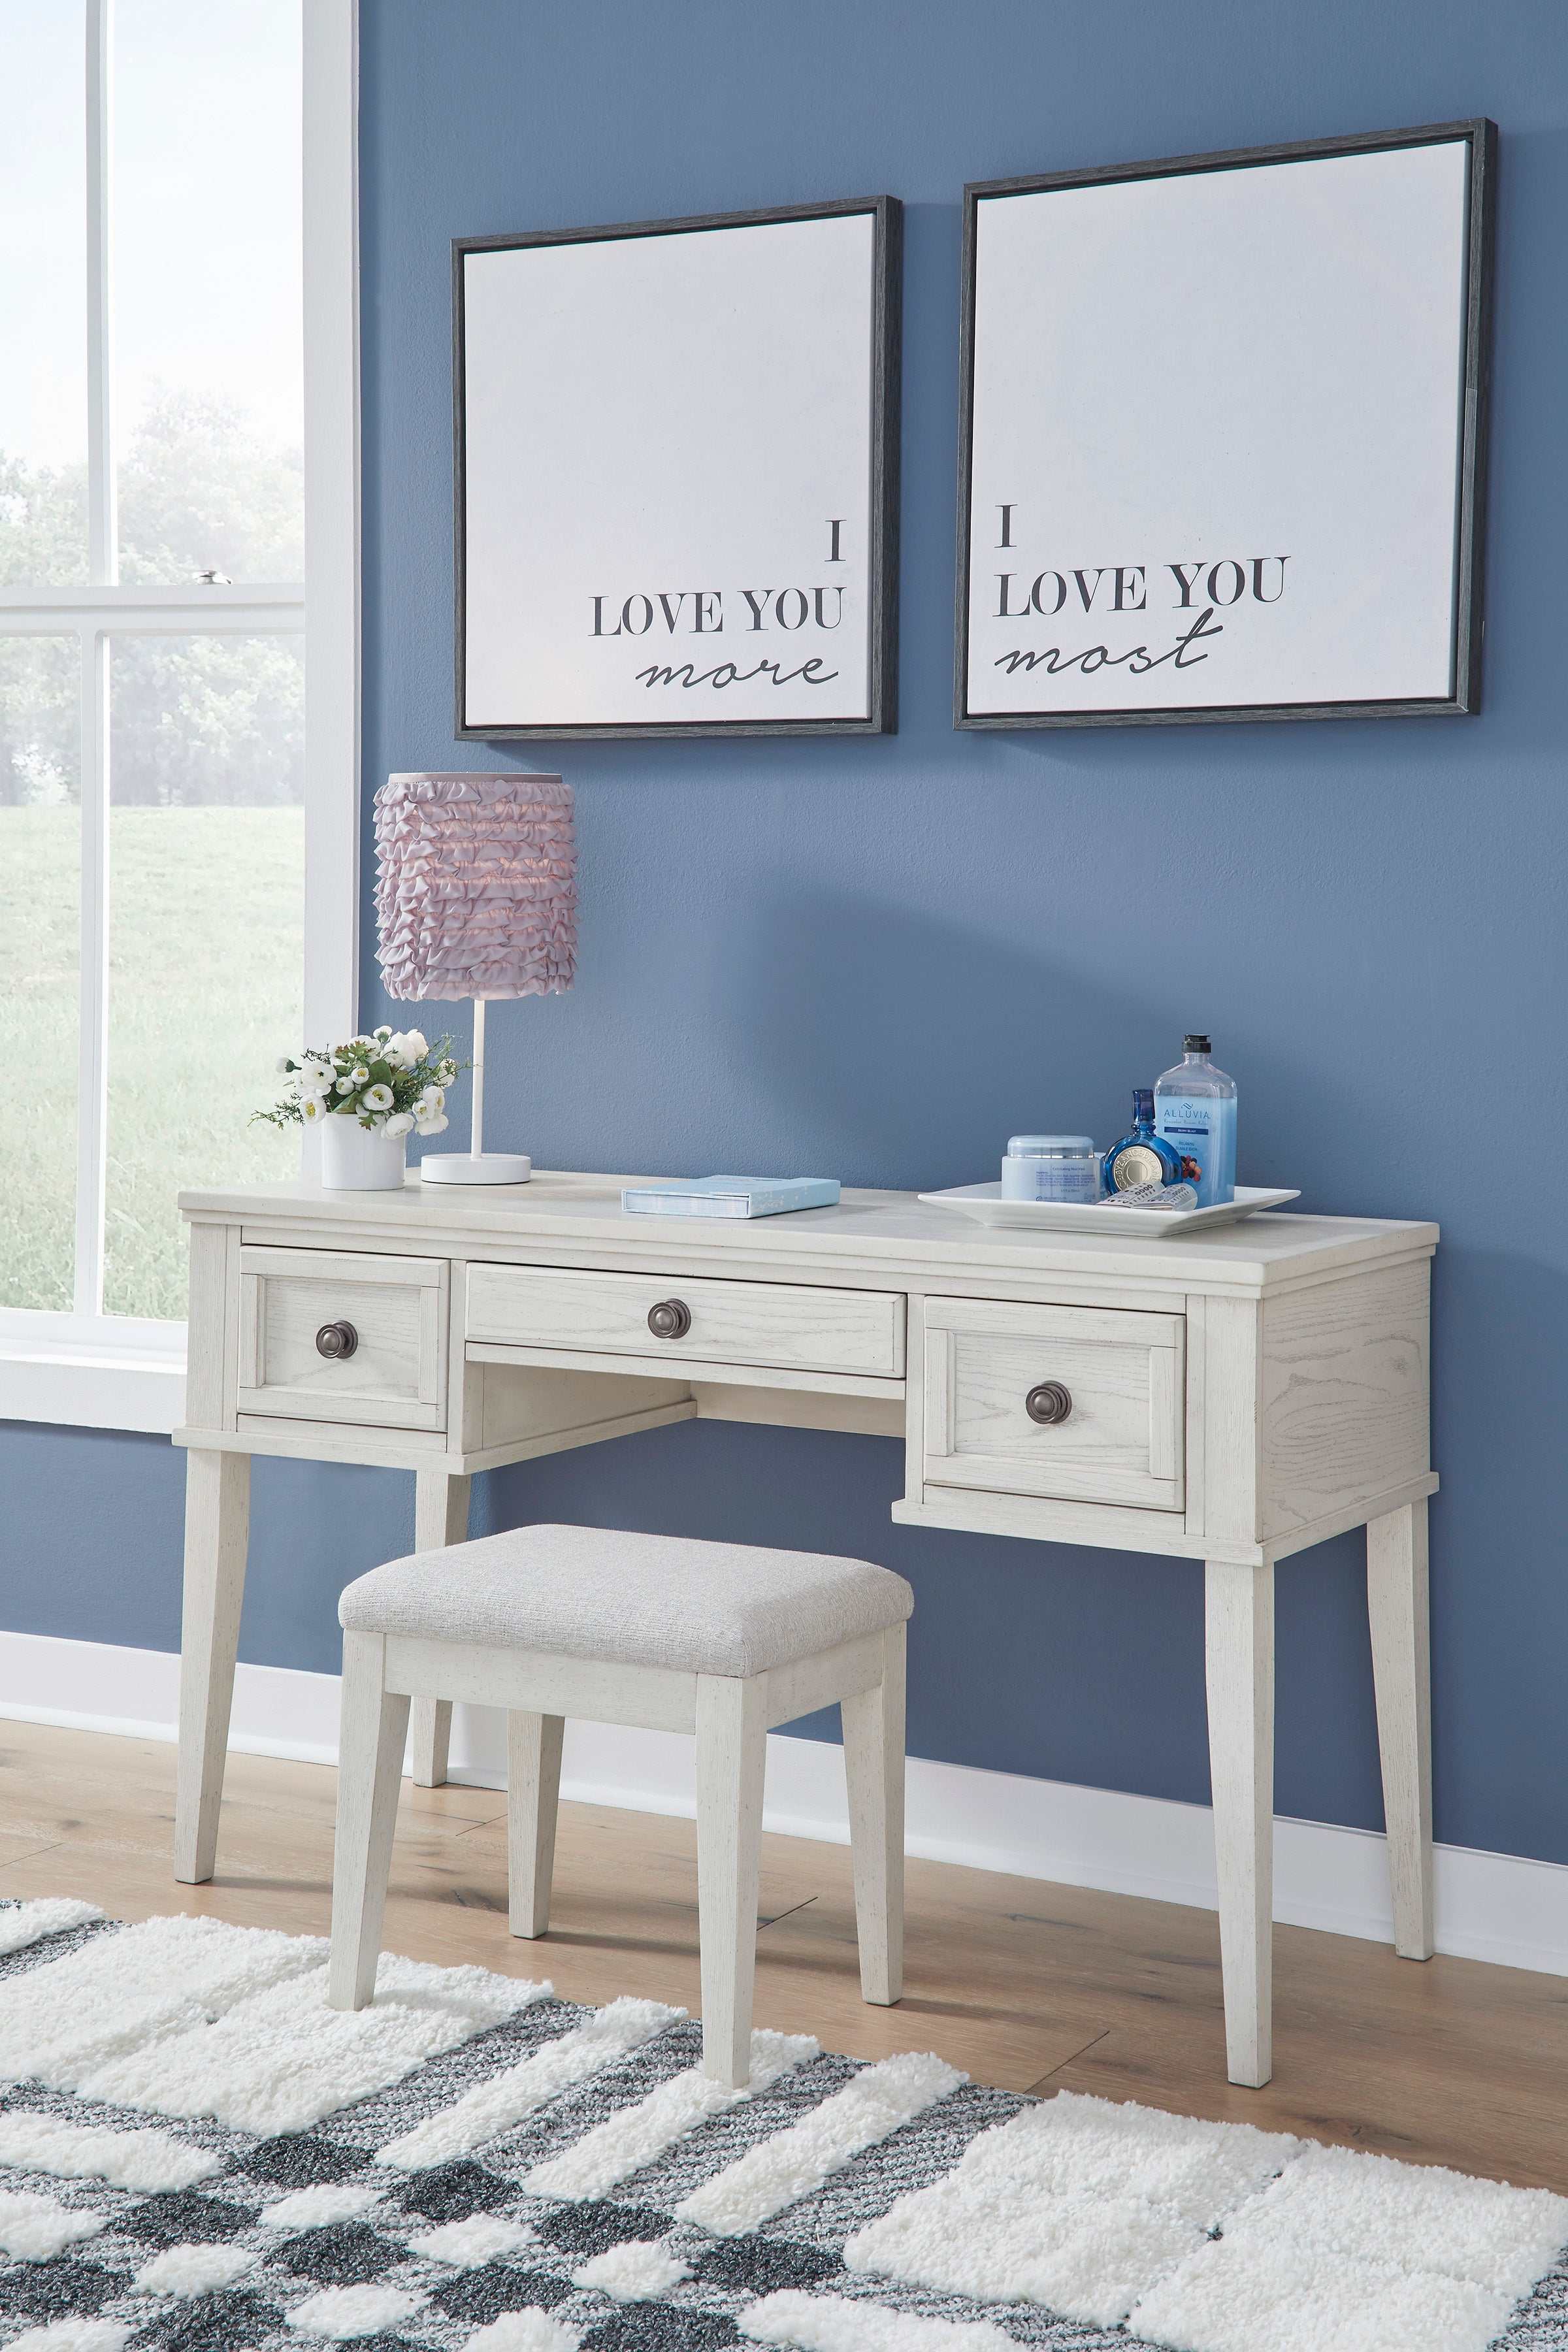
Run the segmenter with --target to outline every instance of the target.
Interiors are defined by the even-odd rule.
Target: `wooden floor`
[[[897,2010],[869,2010],[858,2000],[847,1853],[831,1845],[770,1835],[764,1840],[756,2022],[816,2034],[826,2047],[865,2057],[931,2048],[980,2080],[1020,2090],[1071,2089],[1275,2128],[1568,2192],[1568,1980],[1451,1958],[1409,1964],[1382,1946],[1298,1928],[1277,1929],[1276,2078],[1260,2093],[1226,2084],[1215,1918],[1204,1911],[918,1861],[909,1865],[907,1995]],[[327,1933],[335,1775],[329,1768],[237,1756],[230,1758],[216,1879],[202,1889],[176,1885],[170,1872],[174,1749],[157,1742],[0,1722],[0,1896],[78,1894],[125,1920],[177,1910],[315,1935]],[[594,2003],[630,1992],[698,2008],[694,1833],[689,1822],[584,1806],[563,1806],[551,1934],[536,1945],[512,1940],[507,1927],[503,1795],[455,1786],[424,1792],[405,1785],[386,1929],[387,1947],[418,1958],[550,1979],[560,1994]]]

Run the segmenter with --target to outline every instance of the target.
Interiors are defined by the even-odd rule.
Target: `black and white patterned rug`
[[[910,2053],[867,2065],[824,2053],[810,2037],[758,2032],[749,2090],[727,2092],[701,2075],[699,2030],[681,2011],[634,1998],[587,2010],[523,1979],[384,1958],[375,2004],[353,2017],[326,2008],[322,1942],[177,1916],[118,1927],[84,1902],[0,1903],[0,2345],[20,2352],[315,2352],[335,2342],[366,2352],[693,2352],[755,2343],[816,2352],[1568,2352],[1568,2200],[1259,2132],[1063,2094],[1041,2102],[973,2085],[935,2056]]]

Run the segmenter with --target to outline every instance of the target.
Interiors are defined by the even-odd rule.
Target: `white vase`
[[[325,1189],[367,1192],[401,1189],[405,1181],[405,1136],[389,1136],[384,1128],[367,1130],[354,1116],[332,1112],[321,1123],[321,1181]]]

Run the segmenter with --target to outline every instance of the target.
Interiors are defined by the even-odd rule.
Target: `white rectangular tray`
[[[985,1225],[1053,1231],[1100,1232],[1109,1237],[1120,1234],[1166,1237],[1227,1224],[1300,1198],[1300,1191],[1237,1187],[1232,1202],[1194,1209],[1171,1211],[1003,1199],[999,1181],[918,1194],[921,1202],[956,1212]]]

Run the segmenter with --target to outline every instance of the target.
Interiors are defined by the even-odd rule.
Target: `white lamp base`
[[[477,1154],[427,1154],[421,1161],[420,1172],[423,1182],[461,1185],[500,1185],[527,1183],[531,1178],[531,1160],[528,1155],[501,1152],[483,1152]]]

